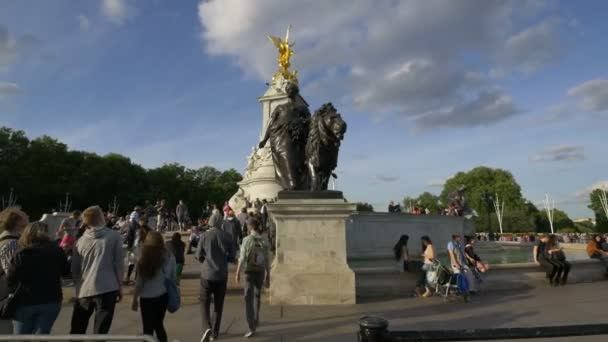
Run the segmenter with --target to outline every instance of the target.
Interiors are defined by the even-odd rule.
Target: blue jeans
[[[50,303],[48,304],[28,305],[19,307],[17,308],[13,322],[14,334],[50,334],[52,327],[56,320],[61,309],[61,303]]]

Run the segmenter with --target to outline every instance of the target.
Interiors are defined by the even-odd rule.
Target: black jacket
[[[16,254],[7,273],[7,280],[9,289],[12,293],[20,284],[21,286],[17,301],[18,305],[32,305],[62,302],[62,287],[61,276],[69,274],[69,267],[66,255],[62,249],[55,244],[49,243],[41,244],[22,249]]]

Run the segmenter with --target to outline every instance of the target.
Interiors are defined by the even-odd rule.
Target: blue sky
[[[340,157],[338,186],[352,200],[370,202],[382,210],[388,202],[425,191],[438,192],[443,181],[459,171],[482,165],[508,169],[515,175],[526,197],[537,203],[548,193],[573,217],[592,216],[586,205],[589,188],[608,182],[605,134],[608,110],[607,44],[608,23],[604,18],[608,5],[605,1],[464,1],[320,0],[298,1],[258,0],[166,1],[156,0],[54,1],[0,0],[0,124],[24,130],[31,136],[47,134],[67,143],[71,148],[105,153],[118,152],[149,168],[175,161],[194,168],[206,165],[243,170],[246,156],[258,138],[261,122],[261,108],[257,100],[275,69],[275,51],[265,34],[281,35],[288,24],[293,24],[292,37],[297,41],[293,64],[299,71],[302,93],[313,109],[331,100],[350,124]]]

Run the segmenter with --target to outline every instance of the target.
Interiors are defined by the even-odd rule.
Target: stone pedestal
[[[356,205],[348,203],[340,196],[340,198],[309,198],[312,196],[282,196],[280,192],[278,202],[267,205],[269,212],[276,225],[276,256],[271,269],[270,301],[271,305],[324,305],[355,304],[356,298],[354,273],[347,264],[346,251],[346,221],[351,213],[356,209]]]

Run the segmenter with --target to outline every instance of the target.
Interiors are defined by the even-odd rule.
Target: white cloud
[[[556,62],[560,57],[562,51],[559,42],[556,29],[559,21],[555,19],[546,19],[538,24],[528,28],[520,32],[509,37],[505,44],[504,54],[501,58],[509,65],[514,66],[525,73],[531,73],[545,66]]]
[[[103,0],[101,4],[101,9],[103,14],[112,22],[118,24],[122,24],[130,17],[134,15],[134,9],[131,4],[135,0]]]
[[[36,37],[30,34],[25,34],[20,36],[16,36],[10,33],[7,27],[0,24],[0,72],[6,72],[13,64],[22,59],[22,57],[31,55],[32,50],[40,44],[40,40]]]
[[[374,178],[378,181],[385,183],[392,183],[398,181],[400,177],[399,176],[395,176],[383,175],[379,174]]]
[[[79,24],[80,30],[83,31],[88,31],[90,28],[90,22],[88,18],[84,15],[80,15],[77,17]]]
[[[455,176],[455,174],[452,174],[451,176],[441,179],[435,179],[428,182],[427,182],[426,186],[429,187],[438,187],[443,188],[446,182]]]
[[[249,0],[200,1],[198,10],[205,50],[210,55],[227,56],[245,71],[247,77],[269,80],[275,69],[276,51],[266,39],[267,34],[281,35],[289,23],[293,25],[292,36],[296,41],[293,65],[298,69],[305,96],[321,96],[330,99],[342,99],[375,116],[398,115],[426,129],[438,122],[428,116],[444,119],[440,126],[449,127],[461,127],[498,122],[516,113],[515,106],[508,94],[491,84],[492,79],[480,77],[489,71],[465,62],[463,56],[470,52],[481,55],[499,64],[493,75],[498,76],[505,42],[511,36],[517,14],[528,9],[517,2],[476,0],[466,1],[427,0],[423,1],[363,0],[306,1],[290,2],[278,0],[253,1]],[[529,32],[521,31],[519,37],[511,37],[509,63],[526,63],[525,69],[539,66],[549,59],[535,54],[524,55],[520,50],[532,41],[548,36],[550,25],[543,22]],[[327,70],[334,70],[331,77],[317,76],[329,74]],[[534,2],[535,12],[539,7],[539,2]],[[418,120],[421,115],[428,118]]]
[[[574,162],[581,161],[585,159],[584,147],[577,145],[562,145],[553,147],[546,150],[541,153],[531,157],[531,161],[536,162]]]
[[[0,24],[0,72],[7,70],[9,66],[13,63],[17,56],[18,49],[17,44],[15,40],[11,35],[7,28]]]
[[[500,89],[493,89],[495,90],[482,91],[473,99],[459,103],[445,110],[426,113],[415,120],[419,129],[430,129],[434,127],[464,127],[485,125],[501,121],[516,114],[518,111],[511,97],[507,95]]]
[[[446,180],[432,180],[427,183],[427,187],[433,187],[442,188],[445,184]]]
[[[597,112],[608,110],[608,79],[593,79],[585,82],[572,88],[568,91],[568,95],[582,98],[582,107],[587,110]]]
[[[20,90],[20,89],[17,84],[13,83],[6,82],[0,81],[0,98],[1,98],[5,96],[10,96],[19,94]]]
[[[588,201],[589,200],[589,196],[591,192],[596,189],[608,189],[608,180],[603,180],[595,183],[581,190],[574,194],[575,197],[581,200],[584,200]]]

